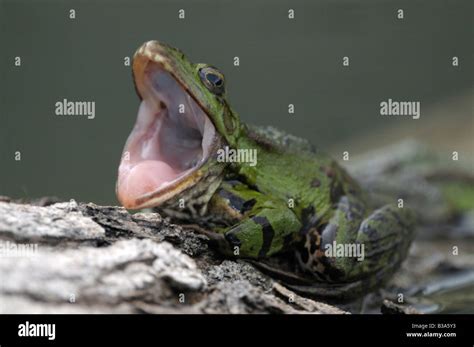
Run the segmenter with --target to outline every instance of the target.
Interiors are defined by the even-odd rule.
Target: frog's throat
[[[217,150],[216,145],[219,136],[207,115],[190,94],[162,64],[151,60],[144,60],[134,72],[136,86],[142,100],[135,125],[125,145],[120,163],[116,190],[118,199],[123,206],[130,209],[135,209],[157,206],[191,186],[195,185],[203,175],[200,169]]]

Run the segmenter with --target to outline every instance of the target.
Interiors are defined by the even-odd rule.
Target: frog
[[[412,209],[398,204],[396,198],[375,205],[358,183],[338,162],[306,140],[269,126],[255,126],[244,123],[228,101],[225,75],[213,65],[191,62],[182,51],[162,42],[154,40],[146,42],[138,48],[133,57],[132,72],[136,93],[141,100],[135,124],[125,144],[119,166],[116,193],[120,204],[130,210],[153,209],[170,218],[193,226],[208,237],[217,251],[224,256],[264,264],[265,260],[284,254],[292,254],[305,280],[293,285],[314,288],[313,294],[337,298],[358,296],[372,291],[388,281],[406,257],[414,236],[416,217]],[[330,253],[328,249],[344,251]]]

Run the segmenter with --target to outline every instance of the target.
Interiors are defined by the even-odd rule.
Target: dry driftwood
[[[129,214],[124,208],[72,202],[39,206],[0,202],[0,241],[2,245],[3,257],[0,266],[1,281],[0,292],[0,313],[133,313],[137,312],[166,313],[345,313],[338,308],[301,297],[278,284],[246,262],[221,259],[218,255],[207,247],[206,238],[164,221],[158,213]],[[25,250],[31,244],[33,248]]]

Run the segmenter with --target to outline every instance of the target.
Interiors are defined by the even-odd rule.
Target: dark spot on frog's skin
[[[311,181],[310,185],[312,188],[316,188],[320,186],[321,185],[321,181],[319,179],[315,178]]]
[[[308,232],[308,231],[318,223],[318,219],[316,215],[315,209],[313,205],[310,205],[302,210],[302,216],[301,214],[302,220],[301,218],[303,226],[300,231],[300,235],[305,236]]]
[[[228,200],[230,205],[233,209],[238,211],[242,214],[246,213],[247,212],[252,209],[256,202],[256,199],[245,200],[229,191],[225,189],[220,189],[217,194],[222,197]]]
[[[269,250],[270,250],[272,241],[273,241],[274,235],[275,233],[273,228],[270,223],[266,217],[259,216],[255,216],[251,218],[255,223],[259,224],[262,228],[263,243],[258,255],[260,257],[265,257]]]
[[[283,249],[286,250],[290,248],[294,241],[294,236],[291,234],[289,234],[284,237],[283,245],[284,243]]]
[[[333,168],[332,168],[328,166],[322,166],[321,165],[320,170],[325,173],[325,175],[329,178],[333,178],[335,176],[335,172],[334,172]]]
[[[402,220],[402,219],[399,213],[396,213],[394,210],[390,210],[390,213],[396,221],[399,226],[403,228],[401,229],[406,229],[408,226],[406,222],[407,221]]]
[[[351,186],[348,190],[349,194],[356,196],[359,196],[360,191]]]
[[[361,232],[364,234],[366,234],[369,240],[376,240],[378,237],[378,233],[376,229],[372,227],[369,223],[363,223]]]
[[[246,177],[240,174],[233,176],[235,177],[234,181],[238,182],[238,184],[242,184],[247,186],[250,190],[253,190],[257,192],[261,192],[260,191],[257,185],[247,182]]]
[[[302,219],[305,224],[315,216],[315,209],[313,205],[309,205],[309,206],[303,209],[302,212]]]
[[[248,187],[253,190],[257,192],[260,192],[259,187],[256,185],[252,184],[248,184]]]
[[[307,248],[306,247],[302,247],[299,251],[301,258],[302,261],[305,265],[308,262],[309,258],[309,252]]]
[[[326,229],[327,225],[327,223],[322,223],[324,224],[319,225],[317,228],[319,234],[321,235],[322,234],[322,230],[323,231]]]
[[[316,234],[316,230],[315,229],[313,233],[312,231],[309,235],[310,235],[310,253],[313,254],[316,252],[319,247],[319,235]]]
[[[231,246],[232,247],[239,247],[241,246],[241,242],[237,237],[235,234],[239,229],[240,228],[236,227],[224,234],[225,238]]]
[[[236,210],[241,211],[245,203],[245,200],[229,191],[225,189],[220,189],[217,194],[223,198],[228,200],[229,201],[229,205]]]
[[[341,198],[344,194],[344,191],[342,186],[339,181],[334,181],[331,183],[330,190],[330,199],[332,203],[338,203]]]
[[[241,210],[239,211],[243,214],[244,214],[252,209],[255,204],[256,204],[257,200],[255,199],[252,199],[245,201],[243,205]]]
[[[351,208],[346,211],[345,216],[348,222],[349,221],[359,220],[362,218],[362,214],[360,210],[353,208],[351,210]]]
[[[379,211],[371,215],[370,220],[370,224],[381,225],[389,225],[389,222],[386,217],[382,212]]]

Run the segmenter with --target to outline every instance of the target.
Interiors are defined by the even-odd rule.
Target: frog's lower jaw
[[[134,209],[155,206],[195,184],[199,177],[199,169],[207,160],[210,156],[217,136],[214,126],[205,113],[192,98],[173,77],[170,73],[161,68],[160,64],[148,61],[143,69],[141,96],[143,101],[140,106],[135,126],[126,143],[119,169],[119,175],[117,183],[117,196],[124,207]]]

